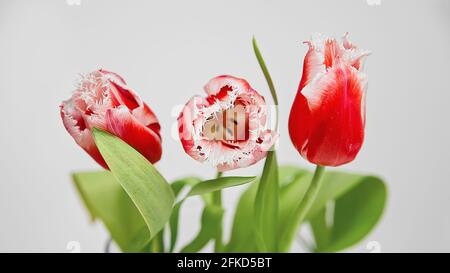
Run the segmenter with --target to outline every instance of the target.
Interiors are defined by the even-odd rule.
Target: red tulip
[[[313,163],[324,166],[338,166],[350,162],[355,158],[363,143],[365,122],[365,95],[367,87],[367,77],[362,71],[364,58],[371,52],[360,49],[349,41],[346,33],[341,43],[333,39],[324,39],[317,37],[307,42],[309,49],[305,57],[302,77],[295,100],[292,107],[289,120],[289,131],[291,139],[295,147],[304,158]]]
[[[248,81],[230,76],[219,76],[212,79],[205,85],[206,97],[194,96],[185,106],[178,118],[179,134],[185,152],[193,158],[201,162],[208,161],[220,171],[230,170],[245,167],[253,164],[264,158],[277,138],[277,133],[266,128],[267,108],[263,97],[249,85]]]
[[[105,130],[123,140],[138,151],[152,163],[157,162],[161,157],[162,152],[160,132],[160,125],[155,115],[151,110],[134,91],[128,88],[123,78],[115,73],[100,69],[83,76],[72,96],[61,104],[60,109],[61,116],[65,127],[76,142],[81,147],[104,168],[109,169],[96,146],[91,131],[93,127]]]

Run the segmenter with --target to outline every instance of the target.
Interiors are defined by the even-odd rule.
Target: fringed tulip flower
[[[108,170],[108,167],[96,146],[91,131],[94,127],[105,130],[114,135],[120,138],[138,151],[152,163],[157,162],[161,157],[162,152],[159,122],[155,115],[145,102],[144,103],[138,95],[126,85],[125,81],[118,74],[100,69],[85,75],[83,75],[76,89],[70,98],[62,103],[60,107],[60,111],[63,122],[66,129],[76,142],[80,146],[95,160],[102,166]]]
[[[267,108],[264,98],[256,91],[245,80],[226,75],[216,77],[210,80],[205,86],[206,97],[195,96],[188,101],[178,118],[179,134],[184,150],[193,158],[201,162],[208,161],[220,171],[224,171],[249,166],[264,158],[269,150],[277,139],[277,133],[266,128],[267,114]]]
[[[289,130],[291,139],[295,147],[304,158],[313,163],[323,166],[338,166],[350,162],[355,158],[363,143],[365,122],[365,97],[367,86],[367,76],[362,72],[364,59],[370,52],[359,48],[349,41],[346,33],[341,42],[334,39],[323,38],[318,36],[307,42],[309,49],[305,57],[302,77],[294,103],[291,110],[289,121]]]

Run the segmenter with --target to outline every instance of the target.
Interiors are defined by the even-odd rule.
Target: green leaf
[[[325,206],[318,212],[311,210],[310,221],[313,231],[316,244],[315,252],[334,252],[343,250],[357,243],[365,238],[376,225],[382,216],[387,198],[387,190],[385,185],[380,178],[372,176],[367,176],[339,173],[331,173],[325,177],[327,184],[337,184],[339,180],[352,181],[356,183],[346,191],[334,197],[334,211],[332,206]],[[330,222],[326,218],[327,214],[331,216]],[[319,205],[317,205],[316,210],[318,209]]]
[[[266,65],[258,46],[255,37],[253,37],[252,42],[253,47],[255,55],[262,71],[264,75],[273,99],[274,105],[278,106],[278,99],[275,87],[272,79]],[[276,107],[275,110],[276,111],[275,130],[278,131],[279,115],[279,111],[278,107]]]
[[[256,230],[254,210],[255,200],[256,193],[258,189],[259,180],[257,180],[242,194],[235,210],[234,218],[232,228],[230,241],[226,246],[226,252],[245,253],[258,252],[259,250],[257,246],[256,239]]]
[[[266,159],[264,168],[256,194],[254,208],[256,226],[257,244],[260,251],[265,252],[276,252],[278,249],[278,241],[276,237],[277,233],[277,225],[279,204],[278,203],[279,185],[278,166],[275,151],[269,151]],[[258,46],[255,37],[253,37],[252,42],[253,47],[256,58],[264,75],[272,96],[275,106],[278,106],[278,100],[274,84]],[[279,117],[279,109],[276,107],[275,131],[278,131]]]
[[[304,175],[309,173],[309,171],[302,169],[300,169],[297,167],[286,165],[288,166],[279,166],[279,178],[280,188],[284,187],[286,185],[291,183],[295,180],[299,178],[299,176]]]
[[[152,238],[162,229],[169,219],[174,201],[174,195],[170,186],[149,161],[138,152],[120,139],[104,131],[94,128],[93,135],[97,146],[99,150],[113,174],[127,193],[142,215]]]
[[[226,247],[226,252],[258,252],[259,250],[256,243],[256,230],[254,210],[255,198],[258,188],[259,180],[257,180],[241,195],[235,211],[230,240]],[[278,173],[280,185],[284,185],[292,182],[298,173],[309,173],[304,170],[300,170],[296,167],[290,166],[281,166]],[[280,214],[278,218],[282,218]],[[279,202],[283,201],[281,198]]]
[[[169,224],[170,228],[170,239],[169,252],[173,252],[176,244],[178,233],[178,228],[179,216],[182,204],[185,203],[182,201],[177,203],[176,203],[173,209]]]
[[[310,222],[309,222],[312,230],[315,241],[315,248],[321,248],[329,243],[331,231],[327,223],[327,207],[325,207],[319,211],[315,216],[311,218]],[[314,249],[310,249],[311,252]]]
[[[308,220],[327,204],[328,201],[337,199],[347,192],[351,190],[355,187],[362,183],[370,182],[368,183],[376,183],[377,187],[381,187],[385,193],[386,189],[384,182],[378,177],[351,173],[346,172],[326,171],[323,178],[324,185],[319,192],[315,202],[310,211],[307,217]]]
[[[175,205],[170,219],[171,237],[170,251],[173,251],[177,240],[179,214],[182,206],[186,198],[192,196],[201,195],[205,205],[202,215],[202,222],[207,222],[207,227],[202,227],[197,235],[191,243],[181,250],[187,252],[197,252],[202,248],[212,239],[215,234],[211,228],[213,226],[217,228],[223,213],[219,214],[216,208],[218,207],[212,204],[212,198],[211,193],[221,189],[245,184],[253,181],[256,177],[223,177],[201,182],[199,178],[188,177],[174,182],[171,185],[174,192],[177,196],[184,187],[190,186],[192,187],[186,197],[181,200]]]
[[[359,242],[372,230],[381,217],[386,200],[386,187],[382,180],[376,177],[338,172],[325,172],[323,184],[313,205],[308,214],[304,223],[309,221],[312,227],[317,245],[315,251],[324,251],[328,252],[342,250]],[[227,252],[258,252],[254,209],[254,202],[259,182],[255,182],[241,195],[235,212],[230,240],[226,248]],[[291,213],[301,201],[312,178],[312,173],[304,169],[291,166],[280,166],[279,171],[280,192],[279,197],[278,231],[277,240],[282,233]],[[325,216],[330,214],[330,204],[334,206],[334,213],[331,213],[331,222],[335,225],[328,225]],[[289,244],[293,242],[279,242],[280,249],[285,244]]]
[[[139,252],[144,250],[148,245],[150,241],[150,235],[145,223],[140,213],[128,195],[110,172],[106,171],[101,171],[97,172],[89,172],[75,173],[72,175],[74,183],[90,215],[92,220],[100,219],[109,232],[112,238],[123,252]]]
[[[305,222],[309,221],[312,227],[316,243],[316,251],[338,251],[354,245],[365,237],[374,227],[381,217],[386,200],[386,189],[382,180],[376,177],[340,172],[325,172],[323,179],[323,183],[313,204],[306,217]],[[293,221],[289,217],[291,212],[298,206],[304,195],[313,175],[299,168],[295,179],[285,184],[280,191],[280,222],[279,230],[281,235],[288,221]],[[329,204],[335,204],[334,215],[331,211],[331,218],[329,222],[334,223],[334,226],[327,225],[326,216],[330,214],[326,211]],[[280,241],[281,248],[287,248],[292,242]]]
[[[244,177],[230,176],[228,177],[222,177],[210,180],[204,181],[193,186],[191,190],[188,195],[189,196],[200,195],[212,192],[226,188],[245,184],[255,180],[256,177]]]
[[[196,237],[186,246],[180,251],[183,253],[194,253],[200,251],[214,236],[224,212],[224,210],[220,207],[212,205],[206,205],[203,211],[201,221],[201,227],[200,231]]]
[[[173,252],[177,240],[178,230],[178,226],[180,210],[183,203],[184,199],[177,203],[176,203],[172,211],[169,222],[171,239],[170,241],[169,252]],[[191,187],[202,181],[198,178],[194,177],[186,177],[188,178],[181,179],[176,181],[171,184],[172,189],[176,197],[180,194],[181,190],[186,187]]]
[[[164,253],[165,251],[164,238],[163,240],[164,230],[166,229],[162,229],[161,231],[156,234],[158,235],[153,236],[149,246],[149,252],[156,253]]]
[[[283,185],[280,190],[280,204],[279,213],[278,227],[279,234],[277,235],[281,240],[283,232],[284,234],[289,227],[290,227],[289,223],[293,221],[292,217],[292,213],[297,207],[304,196],[312,178],[312,174],[305,170],[301,170],[297,169],[297,172],[292,174],[292,178],[283,180]],[[292,243],[280,241],[280,249],[287,249],[284,245]]]
[[[201,182],[201,179],[197,177],[184,177],[186,178],[179,179],[175,181],[170,184],[171,187],[176,198],[177,197],[178,197],[183,188],[188,187],[192,187],[197,184]]]
[[[278,168],[275,151],[269,151],[265,162],[264,169],[259,184],[255,199],[255,203],[254,207],[257,239],[257,244],[261,252],[277,252],[277,237],[278,231],[277,231],[278,209],[278,203],[279,185]]]
[[[253,181],[256,177],[222,177],[219,172],[217,178],[210,180],[205,181],[193,186],[187,197],[198,195],[204,196],[206,207],[209,205],[221,207],[221,191],[222,189],[245,184]],[[223,252],[222,233],[222,226],[223,218],[216,218],[214,224],[217,228],[213,235],[215,240],[215,252]],[[192,243],[198,243],[200,238],[201,242],[206,244],[209,240],[205,235],[203,227],[200,231],[199,236]],[[178,205],[177,208],[179,210]]]

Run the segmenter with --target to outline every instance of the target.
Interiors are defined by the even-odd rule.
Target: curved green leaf
[[[192,187],[197,184],[201,182],[201,179],[197,177],[187,177],[180,179],[176,180],[170,184],[171,187],[173,191],[175,197],[178,197],[183,188],[187,187]]]
[[[255,208],[254,206],[257,240],[257,244],[261,252],[276,252],[278,240],[277,241],[278,228],[276,224],[278,219],[278,212],[279,202],[278,204],[279,187],[278,166],[275,151],[269,151],[265,163],[262,175],[258,187],[255,199]]]
[[[353,178],[359,182],[346,192],[337,197],[334,201],[334,211],[332,206],[324,206],[320,212],[310,216],[310,221],[316,244],[315,252],[334,252],[342,250],[351,246],[362,240],[375,226],[381,217],[383,212],[387,197],[387,190],[385,185],[380,178],[372,176],[361,176],[358,178],[350,175],[349,180]],[[331,214],[332,218],[331,221],[327,221],[326,216]],[[333,176],[338,174],[331,174],[327,179],[333,180]]]
[[[254,209],[256,193],[258,189],[259,180],[257,180],[241,195],[235,211],[230,240],[226,247],[227,252],[256,252],[260,251],[257,246],[255,219]],[[279,181],[281,186],[291,183],[296,178],[299,173],[309,173],[304,170],[300,170],[296,167],[290,166],[280,166],[278,170]],[[283,199],[280,199],[280,209],[283,207]],[[280,210],[279,219],[283,213],[287,213]]]
[[[150,242],[150,235],[145,223],[140,213],[128,195],[110,172],[106,171],[99,171],[97,172],[89,172],[75,173],[72,175],[74,183],[84,203],[90,214],[92,220],[100,219],[109,232],[112,238],[123,252],[141,252],[146,248]]]
[[[364,238],[375,226],[381,217],[386,200],[386,187],[382,180],[376,177],[338,172],[325,172],[323,184],[314,203],[307,216],[305,222],[309,221],[313,229],[317,245],[315,251],[324,251],[328,252],[341,250],[355,244]],[[230,252],[258,252],[257,244],[255,218],[253,211],[258,182],[256,182],[242,194],[236,208],[230,240],[227,246],[226,250]],[[279,195],[278,230],[277,238],[281,235],[292,212],[300,202],[308,187],[313,174],[306,170],[291,166],[280,166],[279,173],[280,191]],[[330,214],[324,210],[330,205],[335,203],[331,221],[334,225],[325,224],[325,214]],[[289,245],[293,242],[279,242],[280,249],[285,244]]]
[[[186,246],[180,251],[183,253],[194,253],[200,251],[214,236],[221,218],[222,218],[224,211],[221,207],[216,206],[212,205],[206,205],[203,211],[201,221],[201,227],[200,231],[196,237]]]
[[[194,185],[188,194],[188,196],[200,195],[212,192],[226,188],[245,184],[252,181],[257,177],[245,177],[230,176],[226,177],[222,177],[214,179],[204,181]]]
[[[294,220],[291,219],[292,213],[296,207],[300,202],[305,194],[311,181],[312,175],[311,173],[305,170],[301,170],[297,169],[296,173],[293,173],[291,178],[284,180],[283,185],[280,190],[280,203],[278,223],[279,231],[278,237],[281,238],[281,236],[289,226],[288,222]],[[280,241],[280,245],[284,245],[286,243]]]
[[[243,193],[240,198],[235,211],[230,240],[225,248],[226,252],[244,253],[255,252],[259,251],[256,241],[256,231],[254,210],[255,200],[256,193],[258,188],[259,180],[257,180],[245,191]]]
[[[187,197],[201,195],[202,198],[205,204],[202,215],[202,224],[199,232],[195,238],[186,246],[180,251],[185,252],[197,252],[200,250],[214,237],[215,233],[214,229],[218,228],[221,221],[221,218],[224,212],[221,208],[212,204],[212,198],[211,193],[221,189],[245,184],[253,181],[256,177],[222,177],[201,182],[197,178],[193,182],[191,177],[188,181],[182,180],[173,183],[172,186],[177,194],[181,189],[183,184],[188,185],[192,187],[187,196],[178,202],[174,207],[170,222],[172,235],[171,246],[171,251],[173,251],[176,241],[178,219],[181,207]]]
[[[372,176],[330,171],[324,174],[322,186],[305,220],[310,222],[315,236],[316,245],[316,251],[338,251],[348,247],[360,241],[370,232],[381,217],[386,200],[386,189],[382,180]],[[280,235],[285,225],[286,221],[291,221],[289,213],[295,209],[299,204],[312,178],[312,174],[301,169],[298,169],[297,177],[292,182],[285,185],[280,192]],[[331,216],[330,222],[335,224],[329,226],[325,221],[327,204],[335,203],[335,209]],[[292,242],[279,241],[286,250],[290,246]]]
[[[184,199],[177,203],[176,203],[172,211],[169,222],[171,239],[170,241],[169,252],[173,252],[177,239],[178,231],[179,213],[184,200]],[[180,194],[181,190],[186,187],[191,187],[201,182],[201,179],[194,177],[189,177],[175,181],[171,185],[172,189],[176,198]]]
[[[280,188],[284,187],[286,185],[291,183],[301,175],[307,174],[310,172],[309,171],[302,169],[298,169],[300,168],[288,165],[284,165],[286,166],[279,166],[279,178]]]
[[[145,222],[150,233],[150,237],[154,236],[162,229],[169,219],[171,213],[174,200],[174,195],[170,186],[149,161],[133,148],[120,139],[104,131],[94,128],[93,135],[98,148],[113,174],[129,196],[140,212]]]

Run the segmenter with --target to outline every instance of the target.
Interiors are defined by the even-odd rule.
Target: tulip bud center
[[[244,141],[248,139],[249,135],[248,125],[249,123],[248,119],[248,115],[246,112],[245,106],[241,105],[237,105],[230,108],[213,114],[208,118],[203,127],[203,136],[209,140],[233,142],[238,141]]]

